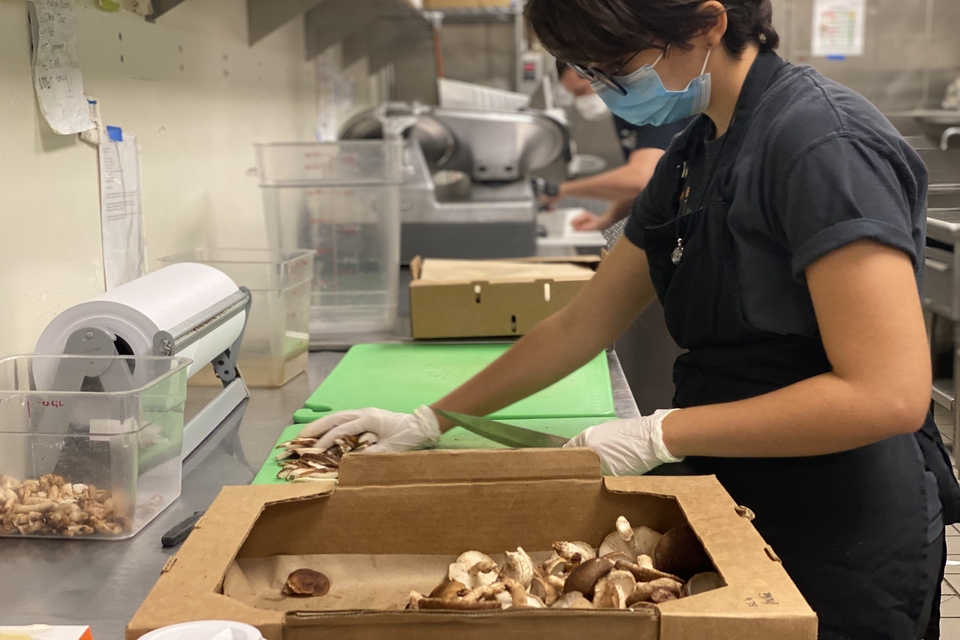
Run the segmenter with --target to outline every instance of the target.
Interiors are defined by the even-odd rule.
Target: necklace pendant
[[[683,247],[680,241],[678,241],[678,245],[673,251],[671,255],[671,261],[675,266],[679,265],[683,257],[684,251]]]

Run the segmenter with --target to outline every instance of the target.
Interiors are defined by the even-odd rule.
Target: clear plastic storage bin
[[[402,141],[363,140],[332,143],[258,144],[256,150],[270,245],[284,249],[312,249],[315,253],[310,329],[311,340],[320,341],[338,336],[390,332],[396,323],[399,269],[400,221],[400,188],[402,180]]]
[[[63,537],[121,539],[132,537],[181,494],[181,461],[188,358],[176,357],[56,356],[31,355],[0,358],[0,537]]]
[[[279,387],[306,369],[309,345],[311,284],[314,274],[314,252],[308,250],[238,249],[197,249],[162,258],[162,265],[184,262],[202,263],[218,269],[231,278],[237,285],[247,287],[251,292],[252,304],[239,354],[238,367],[246,384],[257,387]],[[191,384],[221,384],[214,374],[211,364],[189,380]]]

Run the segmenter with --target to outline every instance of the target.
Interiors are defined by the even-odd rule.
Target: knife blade
[[[509,447],[518,448],[559,448],[564,446],[570,439],[483,418],[439,410],[434,410],[438,415],[467,430],[490,440]]]

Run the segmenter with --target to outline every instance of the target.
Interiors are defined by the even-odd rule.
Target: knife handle
[[[181,544],[188,536],[193,529],[196,523],[203,515],[206,511],[197,511],[173,527],[162,536],[161,543],[163,547],[172,547]]]

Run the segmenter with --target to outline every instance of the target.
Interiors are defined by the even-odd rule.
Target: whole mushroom
[[[697,573],[712,571],[713,566],[700,541],[693,530],[689,525],[684,524],[673,528],[665,534],[656,547],[654,558],[654,565],[661,571],[677,576],[683,580],[687,580]]]
[[[460,555],[455,563],[449,565],[447,578],[452,581],[460,582],[470,589],[491,584],[497,580],[497,564],[488,556],[478,551],[469,551]]]
[[[695,595],[723,587],[725,584],[722,577],[717,572],[703,572],[692,576],[683,587],[682,592],[682,596],[686,597]]]
[[[569,561],[573,559],[575,555],[579,555],[579,562],[590,560],[598,556],[593,547],[586,542],[578,541],[569,542],[565,541],[561,541],[553,543],[553,548],[559,557]]]
[[[283,589],[283,593],[290,596],[311,596],[316,597],[325,595],[330,591],[331,583],[327,576],[320,572],[306,568],[302,568],[294,571],[289,574]]]
[[[652,555],[662,535],[654,530],[644,526],[633,528],[623,515],[617,519],[615,531],[606,536],[598,552],[601,557],[617,552],[621,552],[631,557],[635,563],[638,555]]]
[[[594,558],[583,563],[574,568],[567,579],[564,586],[564,593],[576,591],[581,593],[588,598],[593,598],[595,586],[599,580],[614,568],[614,563],[604,558]]]
[[[506,561],[500,572],[500,579],[509,578],[517,581],[526,589],[530,584],[533,578],[534,574],[533,562],[527,553],[519,546],[515,552],[505,551]]]

